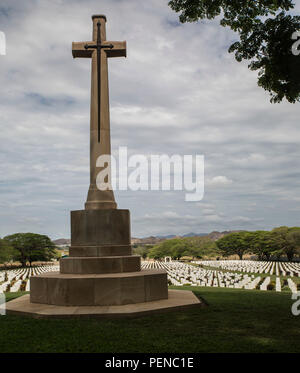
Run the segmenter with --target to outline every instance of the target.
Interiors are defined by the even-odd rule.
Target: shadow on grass
[[[216,288],[188,287],[177,287],[183,290],[191,290],[210,307],[201,307],[183,311],[178,311],[131,319],[98,320],[94,319],[86,320],[71,319],[65,320],[40,320],[17,316],[0,316],[0,351],[6,352],[154,352],[254,352],[300,352],[300,331],[299,324],[300,318],[292,315],[290,310],[292,302],[290,295],[266,292]]]

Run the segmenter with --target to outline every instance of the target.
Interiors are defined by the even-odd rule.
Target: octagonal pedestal
[[[120,305],[150,302],[168,298],[167,272],[163,270],[141,270],[141,258],[137,255],[132,255],[130,228],[130,218],[128,210],[105,209],[101,210],[83,210],[71,212],[71,239],[70,256],[60,260],[60,272],[53,272],[31,277],[30,296],[30,302],[35,303],[62,306],[105,306]]]
[[[48,273],[31,278],[31,292],[30,301],[34,303],[39,303],[66,306],[104,306],[140,303],[168,298],[167,277],[166,271],[156,270],[147,270],[138,272],[111,274],[101,274],[85,275],[63,274],[56,272]]]

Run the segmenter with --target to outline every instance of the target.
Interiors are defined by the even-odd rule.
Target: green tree
[[[182,258],[180,257],[186,256],[190,256],[191,252],[191,249],[188,243],[182,239],[181,240],[177,240],[179,241],[173,246],[171,251],[172,253],[171,255],[173,259],[178,260]]]
[[[156,259],[160,259],[166,256],[171,256],[174,260],[174,256],[173,247],[175,246],[179,243],[180,239],[169,239],[171,240],[166,240],[154,246],[149,252],[149,257],[152,258]]]
[[[224,256],[237,255],[239,256],[240,260],[242,260],[245,253],[249,251],[250,247],[249,238],[249,232],[246,232],[242,231],[244,232],[239,232],[231,233],[227,235],[216,241],[216,244],[219,249],[223,254]]]
[[[275,260],[279,261],[280,259],[284,254],[283,250],[275,250],[273,251],[272,252],[272,256],[275,257]]]
[[[287,236],[287,239],[293,249],[292,249],[290,254],[286,252],[287,256],[290,255],[292,261],[294,257],[294,255],[298,254],[299,256],[300,252],[300,228],[296,227],[292,228],[290,228],[290,230]]]
[[[271,232],[265,231],[257,231],[253,232],[249,232],[248,240],[250,237],[249,244],[250,242],[249,249],[253,253],[257,255],[259,260],[264,260],[262,259],[270,260],[270,258],[274,251],[275,243],[274,245],[274,240],[272,235]]]
[[[292,261],[295,255],[295,254],[299,253],[300,241],[300,227],[290,227],[283,226],[276,228],[271,231],[274,242],[274,251],[280,251],[284,253],[287,257],[289,261]]]
[[[300,100],[300,79],[299,75],[300,65],[300,57],[292,54],[292,47],[295,42],[292,38],[293,33],[300,30],[300,17],[286,13],[293,9],[294,5],[292,0],[235,0],[170,0],[169,5],[175,12],[181,12],[179,18],[181,22],[195,22],[199,20],[220,17],[220,24],[231,29],[239,34],[239,41],[234,42],[229,48],[229,52],[235,52],[236,61],[250,60],[249,69],[258,71],[258,85],[268,91],[271,96],[271,102],[276,103],[281,102],[283,98],[292,103]]]
[[[217,247],[215,242],[208,237],[204,236],[197,236],[193,237],[188,237],[183,239],[188,243],[189,247],[188,251],[189,253],[188,255],[193,257],[193,259],[196,258],[201,258],[205,256],[211,257],[215,257],[219,255],[220,255],[220,253]]]
[[[193,258],[200,258],[206,255],[210,256],[213,255],[219,254],[215,244],[210,238],[206,237],[199,237],[198,236],[194,237],[178,238],[174,239],[166,240],[154,246],[149,252],[149,257],[159,259],[170,255],[174,259],[179,259],[184,256],[189,256]]]
[[[133,251],[135,255],[139,255],[144,259],[146,259],[147,258],[149,249],[148,249],[144,246],[137,246],[133,248]]]
[[[5,264],[9,262],[13,259],[16,254],[15,250],[9,242],[3,239],[0,239],[0,262],[1,264]]]
[[[26,266],[26,263],[29,262],[31,267],[32,261],[48,261],[56,257],[55,245],[52,242],[48,236],[31,233],[17,233],[5,237],[5,240],[9,242],[16,251],[16,255],[14,259],[21,262],[22,266]]]

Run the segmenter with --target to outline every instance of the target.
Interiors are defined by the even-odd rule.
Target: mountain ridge
[[[239,232],[242,230],[232,230],[228,231],[224,231],[222,232],[217,231],[213,231],[210,233],[196,233],[192,232],[182,235],[161,235],[145,237],[140,238],[136,237],[132,237],[131,239],[131,243],[134,244],[156,244],[165,240],[178,238],[197,237],[208,237],[214,241],[218,240],[226,235],[232,233]],[[58,246],[67,246],[71,245],[71,240],[69,239],[62,238],[54,240],[53,239],[53,243]]]

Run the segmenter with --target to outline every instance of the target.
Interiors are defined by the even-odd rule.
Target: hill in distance
[[[54,244],[58,246],[71,245],[71,241],[70,239],[60,238],[62,239],[57,239],[52,241]]]
[[[141,238],[132,237],[131,242],[133,244],[139,244],[143,245],[149,244],[153,245],[158,244],[158,243],[168,239],[180,238],[193,237],[202,237],[206,236],[215,241],[223,237],[228,234],[236,232],[238,232],[241,230],[233,230],[231,231],[224,231],[222,232],[214,231],[208,234],[209,233],[200,233],[198,234],[193,232],[182,235],[183,236],[177,235],[164,235],[152,236]],[[54,244],[58,246],[67,246],[71,245],[71,241],[70,239],[60,238],[62,239],[57,239],[53,241]]]
[[[169,239],[179,238],[194,237],[204,237],[204,236],[208,237],[214,241],[218,240],[226,235],[231,233],[240,232],[240,230],[233,230],[231,231],[224,231],[222,232],[214,231],[210,233],[190,233],[182,235],[175,235],[157,236],[153,236],[142,238],[138,238],[132,237],[132,244],[142,244],[140,245],[147,244],[156,244],[162,241]]]

